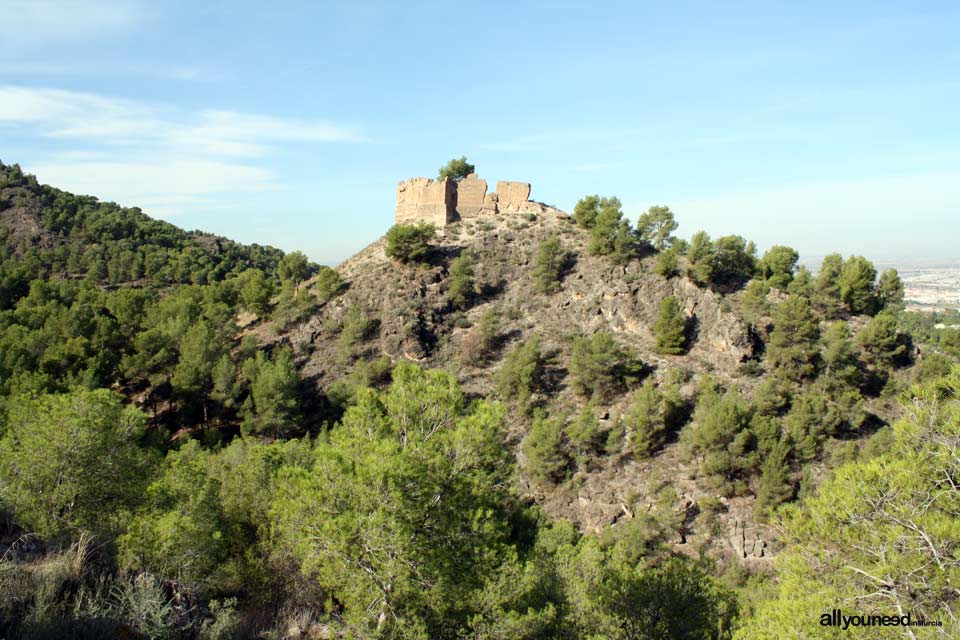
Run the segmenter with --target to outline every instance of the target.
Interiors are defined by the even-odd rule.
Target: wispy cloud
[[[0,11],[6,18],[3,40],[6,48],[42,45],[52,42],[93,38],[130,29],[142,23],[148,14],[145,3],[132,0],[63,0],[54,2],[50,0],[0,0]]]
[[[220,110],[202,110],[195,112],[88,93],[17,86],[0,86],[0,124],[34,127],[39,134],[47,137],[85,141],[105,145],[155,145],[191,153],[207,153],[212,155],[253,157],[263,155],[271,150],[270,144],[280,142],[348,142],[361,140],[355,129],[324,121],[307,121]]]
[[[0,85],[0,129],[44,141],[48,152],[27,169],[36,172],[42,180],[73,191],[98,195],[129,205],[136,205],[160,215],[177,215],[191,205],[211,206],[213,196],[262,191],[281,187],[274,173],[263,165],[268,155],[278,154],[291,145],[357,142],[363,140],[355,128],[326,121],[284,118],[235,111],[202,109],[197,111],[95,94],[55,89]]]

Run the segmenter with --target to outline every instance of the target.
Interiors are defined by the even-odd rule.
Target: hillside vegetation
[[[679,224],[667,206],[652,207],[632,225],[615,197],[586,196],[571,215],[483,216],[438,229],[401,225],[335,269],[313,265],[301,253],[244,245],[152,220],[141,212],[39,185],[15,166],[0,165],[0,504],[5,523],[0,549],[0,635],[11,638],[733,638],[832,637],[818,617],[836,607],[885,616],[907,611],[945,624],[925,632],[956,636],[957,470],[960,330],[902,309],[903,290],[895,271],[878,272],[865,257],[829,255],[815,275],[798,265],[797,251],[779,245],[762,254],[740,236],[679,238]]]

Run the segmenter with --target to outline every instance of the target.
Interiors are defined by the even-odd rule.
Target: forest
[[[617,198],[587,195],[565,221],[523,219],[495,232],[530,244],[522,261],[505,252],[482,223],[461,230],[462,247],[427,224],[393,226],[377,244],[377,268],[415,289],[424,280],[418,309],[380,308],[385,296],[357,275],[366,263],[336,269],[312,263],[303,253],[235,242],[152,219],[139,211],[42,185],[15,165],[0,168],[0,638],[728,639],[957,637],[960,632],[960,314],[907,312],[900,277],[860,256],[828,255],[814,274],[786,244],[763,252],[741,236],[677,238],[678,221],[667,206],[653,206],[632,224]],[[558,302],[590,268],[605,285],[661,291],[635,342],[613,321],[589,331]],[[645,505],[623,503],[624,517],[595,528],[555,515],[549,502],[629,463],[643,470]],[[732,369],[708,360],[705,319],[697,329],[684,296],[715,302],[717,316],[749,337],[749,353]],[[751,522],[773,533],[763,562],[746,563],[721,545],[732,505],[745,505]],[[864,616],[912,616],[941,626],[838,629],[820,622],[833,609]],[[384,348],[391,317],[406,314],[399,353],[422,348],[424,357],[398,357]],[[698,491],[684,509],[668,461],[685,464]],[[497,277],[515,268],[525,308],[507,307]],[[539,313],[563,319],[571,331],[559,338],[540,328]],[[714,540],[691,551],[695,535]]]

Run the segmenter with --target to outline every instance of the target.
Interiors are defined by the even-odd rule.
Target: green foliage
[[[440,168],[438,174],[438,180],[443,180],[448,178],[457,181],[459,181],[475,171],[475,166],[467,162],[467,158],[462,155],[459,159],[455,158],[451,159],[448,163]]]
[[[572,387],[579,394],[603,401],[639,379],[643,372],[643,365],[629,349],[620,348],[611,334],[601,331],[590,337],[577,337],[574,341],[569,369],[572,377]]]
[[[790,480],[790,445],[782,440],[775,440],[769,454],[764,457],[760,470],[760,477],[754,509],[757,514],[762,517],[766,516],[771,510],[793,498],[794,488]]]
[[[874,292],[874,286],[877,276],[876,269],[870,261],[860,256],[851,256],[844,263],[838,281],[840,299],[852,313],[859,314],[872,312],[876,303]]]
[[[896,269],[887,269],[881,273],[877,286],[876,293],[878,304],[881,309],[899,310],[903,307],[904,297],[904,286],[900,278]]]
[[[821,338],[822,349],[821,356],[824,366],[824,374],[830,379],[837,382],[842,387],[855,388],[859,385],[861,376],[860,366],[853,345],[849,328],[846,322],[834,322],[828,326]]]
[[[946,637],[955,637],[959,631],[951,585],[960,580],[960,567],[952,551],[960,542],[956,513],[960,506],[960,492],[953,483],[943,481],[960,473],[955,447],[959,426],[957,397],[960,392],[960,373],[954,373],[949,379],[914,391],[904,418],[895,427],[895,442],[881,454],[840,467],[802,505],[787,507],[783,519],[785,550],[777,559],[779,586],[775,597],[761,604],[755,616],[739,631],[737,637],[763,640],[787,637],[823,637],[820,616],[838,606],[837,602],[856,601],[856,614],[873,615],[911,614],[913,619],[941,620],[944,626],[936,630]]]
[[[635,247],[636,236],[630,227],[630,223],[623,216],[619,199],[614,198],[600,200],[599,209],[591,224],[590,229],[591,240],[588,246],[588,252],[593,255],[606,256],[616,264],[622,264],[634,257],[636,252]]]
[[[731,494],[740,493],[746,490],[745,481],[756,465],[756,437],[750,429],[752,412],[733,390],[722,395],[708,387],[699,394],[695,411],[693,427],[685,430],[683,437],[692,453],[702,456],[701,471],[706,475],[714,478],[719,489]]]
[[[242,305],[244,309],[259,316],[266,315],[273,290],[272,284],[264,272],[258,269],[251,269],[241,273],[236,280]]]
[[[538,292],[546,294],[554,293],[560,289],[560,281],[564,271],[568,257],[557,235],[553,233],[539,244],[535,264],[535,268],[532,275]]]
[[[450,280],[447,295],[448,300],[453,307],[462,309],[466,307],[476,293],[476,286],[474,268],[476,259],[471,251],[465,251],[452,261],[450,268]]]
[[[673,212],[666,206],[651,206],[647,212],[640,215],[637,225],[637,231],[642,240],[658,251],[663,251],[671,245],[674,239],[671,234],[678,228]]]
[[[360,343],[370,338],[373,334],[377,327],[377,322],[369,317],[366,313],[363,308],[358,305],[354,304],[347,311],[344,317],[340,333],[340,343],[343,348],[348,350]]]
[[[395,259],[402,263],[424,262],[428,259],[430,252],[430,243],[435,235],[435,228],[432,224],[424,222],[413,224],[397,224],[390,228],[386,235],[387,244],[385,251],[387,256]]]
[[[901,341],[898,331],[896,316],[891,311],[883,311],[872,318],[857,335],[857,342],[863,350],[865,360],[869,363],[884,368],[893,368],[904,358],[906,351],[906,345]]]
[[[786,289],[789,294],[803,297],[813,299],[815,295],[815,287],[813,275],[806,266],[801,265],[796,270],[792,279]]]
[[[563,422],[561,418],[547,418],[543,412],[538,410],[535,414],[531,428],[523,442],[523,452],[526,459],[526,470],[530,477],[536,482],[547,485],[555,484],[564,480],[571,462],[565,451]]]
[[[298,388],[300,384],[300,378],[292,358],[292,354],[289,348],[280,348],[270,358],[262,351],[257,352],[256,356],[245,361],[243,365],[243,373],[249,382],[250,394],[244,404],[242,429],[245,434],[270,434],[279,435],[292,433],[300,429],[299,420],[300,416]]]
[[[541,349],[538,337],[534,336],[527,340],[518,344],[508,354],[500,368],[495,375],[495,382],[498,393],[503,397],[509,400],[515,400],[522,412],[529,412],[532,408],[533,394],[537,391],[541,384],[545,369],[546,361]]]
[[[712,282],[714,275],[714,265],[716,257],[716,252],[712,241],[706,231],[698,231],[692,238],[686,255],[688,265],[687,276],[699,285],[703,286]]]
[[[12,509],[14,517],[30,530],[50,539],[58,539],[86,530],[106,541],[122,526],[127,515],[140,501],[155,463],[154,456],[137,445],[145,430],[146,416],[132,407],[125,407],[117,394],[104,389],[93,391],[79,390],[68,394],[13,398],[7,408],[6,424],[0,444],[0,500]]]
[[[453,376],[440,372],[425,372],[410,364],[396,366],[390,390],[381,393],[370,391],[362,395],[325,442],[318,442],[312,468],[282,469],[273,515],[279,540],[296,555],[303,568],[343,603],[345,620],[359,629],[392,637],[443,637],[443,626],[496,566],[506,534],[500,514],[507,497],[506,487],[510,464],[498,439],[504,411],[497,406],[482,402],[468,406]]]
[[[685,319],[679,304],[675,296],[669,295],[661,303],[658,319],[654,326],[657,348],[660,353],[669,354],[679,354],[684,352],[686,340],[685,329]]]
[[[749,279],[753,277],[757,269],[756,247],[753,242],[746,241],[743,237],[736,235],[731,235],[718,238],[714,242],[714,263],[712,271],[712,282],[719,284]]]
[[[815,286],[818,293],[825,301],[839,301],[841,298],[841,293],[840,280],[844,264],[842,255],[835,253],[825,256],[818,271]]]
[[[787,246],[775,245],[766,252],[760,262],[760,273],[770,286],[783,290],[791,283],[799,256],[797,251]]]
[[[619,220],[622,215],[622,205],[619,199],[615,197],[601,197],[597,195],[589,195],[579,200],[576,204],[574,209],[573,218],[577,224],[587,229],[592,229],[596,224],[601,213],[607,210],[608,214],[608,218]],[[615,215],[620,211],[620,215]]]
[[[797,296],[789,296],[774,309],[773,314],[774,329],[771,334],[767,350],[767,357],[770,364],[779,375],[795,380],[812,376],[816,370],[816,361],[819,350],[818,340],[820,335],[818,323],[813,313],[808,299]]]
[[[321,302],[327,302],[338,296],[345,289],[345,285],[339,273],[335,269],[325,266],[321,266],[318,272],[314,284],[314,291]]]
[[[310,264],[305,254],[299,251],[295,251],[285,255],[278,265],[277,270],[277,275],[281,282],[291,284],[297,289],[301,283],[309,277],[311,271]]]
[[[754,391],[752,403],[758,413],[769,416],[779,416],[789,407],[792,395],[790,385],[781,378],[771,376],[766,378],[758,384]]]
[[[679,267],[678,250],[674,247],[662,251],[658,254],[655,269],[656,273],[668,279],[677,276],[680,272]]]
[[[488,309],[480,317],[476,325],[472,326],[464,337],[461,354],[461,358],[464,363],[473,366],[485,362],[493,353],[496,347],[499,328],[497,316],[494,311]]]
[[[751,324],[756,324],[760,318],[770,314],[770,305],[767,299],[770,287],[766,280],[756,279],[752,279],[748,284],[744,290],[741,299],[741,306],[744,319]]]
[[[623,419],[628,429],[632,453],[637,458],[647,458],[654,454],[666,442],[667,428],[667,418],[665,408],[665,402],[652,380],[648,378],[636,393]]]

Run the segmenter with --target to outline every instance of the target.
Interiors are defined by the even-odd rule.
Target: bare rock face
[[[499,208],[501,212],[512,212],[517,211],[519,206],[529,200],[531,189],[531,183],[510,181],[498,181],[496,189],[498,197]]]
[[[396,200],[395,223],[400,224],[424,221],[432,223],[438,227],[443,227],[456,218],[457,186],[452,180],[435,181],[424,177],[418,177],[398,183]]]
[[[460,181],[457,185],[456,194],[456,212],[462,218],[469,218],[478,216],[484,208],[486,200],[487,184],[486,180],[480,178],[475,174],[471,173]]]
[[[764,558],[767,543],[760,537],[758,528],[738,519],[735,523],[731,532],[730,543],[734,550],[736,557],[743,559],[752,558]]]

